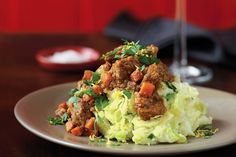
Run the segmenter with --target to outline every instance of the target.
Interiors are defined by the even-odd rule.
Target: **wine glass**
[[[196,66],[190,65],[188,64],[187,53],[186,29],[186,0],[176,0],[176,13],[175,17],[176,21],[176,37],[174,45],[174,56],[172,66],[171,64],[170,69],[174,75],[179,75],[181,80],[185,82],[187,82],[191,84],[196,83],[202,83],[208,81],[213,77],[213,73],[210,69],[203,66]]]

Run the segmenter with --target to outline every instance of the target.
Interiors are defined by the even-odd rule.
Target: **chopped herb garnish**
[[[129,56],[134,56],[139,49],[136,49],[135,47],[131,47],[127,49],[122,52],[122,54]]]
[[[83,84],[84,83],[88,86],[94,85],[93,84],[93,82],[89,80],[83,80]]]
[[[119,59],[121,58],[121,55],[117,55],[117,53],[114,57],[114,59],[118,60]]]
[[[96,72],[93,72],[92,75],[92,80],[83,80],[83,84],[84,83],[88,86],[92,86],[92,85],[97,83],[98,80],[99,82],[101,74]]]
[[[66,112],[65,112],[62,117],[62,119],[64,123],[68,121],[69,117],[68,113]]]
[[[153,56],[148,57],[146,56],[139,56],[139,62],[147,66],[152,64],[155,63],[159,64],[160,62],[160,61],[157,57]]]
[[[88,88],[88,89],[81,92],[84,94],[86,94],[95,98],[96,96],[97,98],[97,95],[93,90],[92,88]]]
[[[117,48],[116,48],[112,51],[107,52],[107,53],[102,56],[102,59],[111,59],[113,56],[113,59],[117,60],[122,58],[126,56],[136,56],[134,55],[138,56],[138,52],[143,49],[145,49],[145,46],[139,44],[139,41],[135,42],[131,41],[133,42],[126,41],[128,40],[123,40],[124,42],[123,46],[121,46]],[[116,53],[119,51],[121,53]]]
[[[197,128],[195,132],[195,136],[198,137],[210,138],[211,136],[215,134],[218,130],[219,129],[213,129],[213,128],[212,124],[205,124],[207,125],[202,125]]]
[[[97,72],[93,72],[92,75],[92,82],[95,83],[100,80],[100,78],[101,74]]]
[[[109,101],[107,97],[105,96],[99,96],[95,98],[95,105],[98,110],[101,110],[106,107],[109,103],[108,104]]]
[[[106,53],[102,55],[101,59],[105,59],[115,55],[117,53],[118,49],[116,47],[115,49]]]
[[[176,93],[174,92],[172,93],[165,94],[167,95],[165,97],[166,99],[168,101],[175,97]]]
[[[166,81],[168,82],[165,82],[168,88],[172,89],[174,92],[177,92],[177,88],[170,82]]]
[[[75,96],[73,96],[69,98],[67,102],[69,103],[67,104],[73,104],[78,102],[79,98]]]
[[[130,99],[132,94],[131,93],[131,92],[125,89],[124,88],[123,93],[128,99]]]
[[[139,69],[141,72],[144,71],[145,67],[145,65],[142,65]]]
[[[74,94],[79,90],[76,88],[72,89],[69,91],[69,96],[74,96]]]
[[[63,119],[60,117],[53,117],[49,116],[48,119],[48,123],[51,125],[63,125],[64,123]]]
[[[149,139],[153,139],[155,137],[153,133],[151,133],[148,137]]]

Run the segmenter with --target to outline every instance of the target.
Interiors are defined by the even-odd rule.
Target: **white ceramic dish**
[[[219,128],[219,131],[215,135],[208,139],[199,138],[199,139],[193,138],[189,139],[189,143],[185,144],[161,144],[149,146],[141,145],[136,145],[132,143],[127,144],[123,144],[119,146],[109,146],[104,144],[90,143],[87,137],[76,137],[66,132],[64,126],[52,126],[48,124],[47,117],[54,114],[54,111],[58,103],[64,101],[68,98],[67,94],[70,89],[76,86],[75,82],[74,83],[62,84],[41,89],[29,94],[21,99],[16,105],[14,110],[17,120],[29,131],[49,141],[70,147],[91,151],[118,154],[145,154],[166,155],[193,152],[207,150],[231,144],[236,142],[236,96],[232,94],[217,90],[201,87],[197,87],[200,93],[200,98],[209,105],[209,113],[214,119],[213,123],[215,127]]]

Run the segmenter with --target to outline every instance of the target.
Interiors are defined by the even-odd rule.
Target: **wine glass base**
[[[173,63],[170,67],[171,72],[175,75],[179,75],[181,80],[181,81],[186,82],[190,84],[199,83],[203,83],[208,81],[212,79],[213,75],[212,71],[210,69],[203,66],[194,66],[190,65],[184,66],[177,66],[174,64]]]

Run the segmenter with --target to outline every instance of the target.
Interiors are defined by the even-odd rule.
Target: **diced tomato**
[[[112,74],[108,72],[105,72],[102,76],[102,78],[101,79],[104,86],[104,87],[108,87],[110,84],[112,80]]]
[[[88,120],[87,121],[85,125],[85,129],[86,128],[89,130],[93,130],[94,129],[95,117],[92,117]]]
[[[137,82],[141,80],[142,80],[143,76],[142,72],[138,70],[135,70],[130,76],[132,81]]]
[[[99,95],[102,94],[103,90],[101,87],[102,86],[96,85],[93,86],[93,91],[97,94]]]
[[[76,127],[71,130],[71,134],[75,135],[76,136],[81,136],[83,132],[83,129],[80,127],[78,126]]]
[[[141,88],[139,92],[140,95],[143,96],[151,96],[153,93],[155,89],[155,85],[149,82],[143,82],[141,86]]]
[[[67,109],[68,107],[66,102],[63,102],[59,104],[58,107],[58,108],[62,108]]]
[[[83,78],[81,79],[86,80],[91,80],[92,76],[92,71],[88,70],[85,70],[84,73]]]

